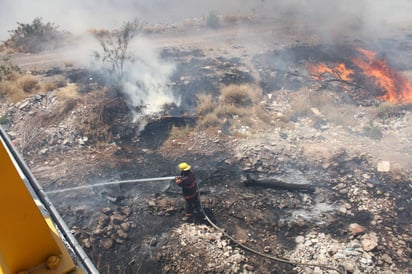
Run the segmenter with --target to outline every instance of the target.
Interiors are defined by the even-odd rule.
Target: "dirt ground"
[[[310,48],[318,43],[317,37],[307,32],[292,32],[293,28],[265,22],[258,24],[209,30],[173,31],[149,35],[152,47],[162,53],[164,58],[177,64],[177,70],[172,80],[176,89],[191,97],[206,86],[213,95],[225,84],[251,83],[266,87],[258,103],[267,117],[261,120],[251,113],[251,120],[234,115],[228,118],[229,132],[225,127],[205,129],[192,126],[202,117],[153,118],[141,132],[127,120],[127,105],[113,100],[101,88],[82,94],[71,110],[42,127],[34,143],[23,147],[22,138],[32,118],[44,111],[52,112],[59,102],[59,89],[30,97],[14,104],[1,103],[0,116],[8,118],[7,129],[35,176],[101,273],[337,273],[336,268],[343,273],[408,273],[412,271],[411,195],[412,135],[412,116],[410,104],[385,107],[378,98],[368,98],[374,103],[366,105],[350,96],[359,90],[341,83],[327,85],[309,79],[300,61],[281,68],[269,71],[266,66],[278,52],[303,45]],[[184,204],[179,189],[171,180],[116,185],[61,192],[54,191],[71,187],[122,180],[177,175],[176,166],[181,161],[190,162],[200,183],[202,205],[210,219],[240,243],[268,256],[278,257],[307,265],[279,262],[246,250],[201,218],[183,222]],[[12,54],[12,61],[42,80],[70,79],[79,69],[81,75],[90,72],[72,59],[70,49],[62,51],[27,55]],[[243,182],[246,174],[265,178],[274,177],[290,185],[300,182],[310,183],[311,189],[282,188],[265,185],[246,186]],[[86,136],[86,130],[95,124],[109,128],[98,128],[94,132],[112,132],[112,138]],[[412,35],[407,31],[402,30],[388,38],[410,45]],[[97,83],[85,83],[78,77],[69,84],[93,86]],[[96,122],[105,111],[111,114],[103,125]],[[183,110],[193,111],[192,101],[184,101]],[[411,79],[411,67],[401,71]],[[172,135],[172,125],[181,129]],[[283,83],[271,83],[282,78]],[[254,39],[259,32],[259,40]]]

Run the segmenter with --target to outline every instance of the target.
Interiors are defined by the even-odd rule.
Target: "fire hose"
[[[132,183],[146,182],[161,181],[169,181],[176,178],[174,177],[176,176],[170,176],[166,177],[148,178],[139,179],[127,180],[126,180],[107,182],[97,183],[93,184],[77,186],[73,187],[59,189],[47,191],[46,193],[49,194],[60,193],[70,191],[83,189],[96,187],[103,186],[116,185]]]
[[[236,244],[243,249],[255,254],[259,256],[267,258],[271,260],[287,264],[298,266],[304,266],[317,267],[326,269],[333,270],[339,273],[345,273],[342,270],[328,265],[311,263],[304,263],[291,261],[287,259],[269,255],[258,251],[251,248],[243,244],[232,236],[224,231],[225,230],[221,228],[216,225],[206,214],[201,202],[200,203],[202,212],[206,221],[213,227],[219,231],[225,236],[231,240]],[[200,199],[200,190],[198,186],[199,196],[199,201]]]
[[[328,265],[309,263],[304,263],[291,261],[287,259],[269,255],[255,250],[243,244],[232,236],[216,225],[207,215],[201,203],[200,202],[202,212],[206,221],[213,227],[219,231],[225,236],[231,240],[240,247],[245,250],[255,254],[262,257],[275,261],[287,264],[298,266],[302,266],[317,267],[326,269],[333,270],[339,273],[344,273],[344,271]],[[48,191],[47,194],[52,193],[59,193],[76,190],[89,188],[102,186],[117,185],[131,183],[149,182],[158,181],[168,181],[172,180],[176,178],[175,176],[166,176],[168,177],[147,178],[141,179],[127,180],[107,182],[98,183],[87,185],[78,186]],[[200,189],[198,184],[199,200],[200,198]]]

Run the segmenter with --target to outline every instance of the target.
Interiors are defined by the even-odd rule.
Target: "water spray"
[[[83,189],[97,187],[113,185],[118,185],[122,184],[135,183],[149,182],[158,181],[169,181],[176,178],[174,177],[176,176],[167,176],[165,177],[146,178],[138,179],[126,180],[118,181],[106,182],[91,184],[85,185],[66,188],[59,189],[48,191],[45,193],[50,194],[66,192]]]

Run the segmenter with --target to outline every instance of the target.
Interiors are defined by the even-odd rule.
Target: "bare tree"
[[[112,71],[114,72],[121,78],[123,74],[124,70],[124,65],[126,61],[133,61],[133,57],[128,51],[130,43],[135,37],[142,29],[145,24],[141,21],[137,19],[131,22],[129,21],[125,22],[121,28],[112,32],[102,31],[96,33],[96,37],[100,43],[102,48],[102,52],[96,51],[94,54],[96,59],[106,62],[110,63],[112,67]]]

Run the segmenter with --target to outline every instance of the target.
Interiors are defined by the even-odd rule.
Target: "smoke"
[[[35,1],[25,0],[2,0],[0,5],[0,41],[8,38],[8,31],[16,27],[16,22],[30,23],[35,17],[42,17],[45,22],[49,21],[59,25],[63,29],[74,33],[96,28],[103,28],[112,29],[124,22],[139,17],[150,23],[171,23],[194,17],[206,16],[211,10],[221,14],[245,14],[253,12],[260,16],[278,18],[284,22],[292,22],[296,28],[302,28],[307,25],[319,27],[319,34],[325,37],[338,32],[350,34],[360,32],[372,32],[376,34],[386,27],[389,21],[408,19],[412,4],[407,0],[386,1],[382,0],[356,0],[340,1],[318,0],[290,0],[286,1],[252,0],[243,1],[240,5],[238,0],[228,0],[223,2],[216,0],[201,1],[181,0],[177,1],[165,0],[125,0],[121,1],[99,0],[84,1],[80,0],[64,0],[60,1],[42,0]]]
[[[179,106],[180,102],[180,98],[174,95],[171,89],[170,83],[170,79],[175,70],[175,64],[161,59],[159,48],[153,42],[141,35],[133,38],[129,43],[127,50],[127,56],[124,61],[122,71],[118,68],[113,70],[113,63],[95,58],[93,52],[97,52],[103,54],[104,50],[96,38],[91,35],[84,35],[77,38],[75,46],[70,45],[58,51],[70,56],[71,61],[79,65],[103,73],[106,84],[111,86],[122,93],[133,115],[133,121],[135,122],[142,116],[150,116],[161,112],[165,105],[174,105]],[[111,51],[120,45],[116,44],[112,46],[108,45],[106,51]],[[114,57],[119,64],[121,57]]]
[[[276,18],[278,18],[280,23],[292,29],[298,33],[309,33],[315,35],[324,43],[338,43],[344,40],[345,38],[371,40],[387,35],[391,30],[390,25],[406,21],[409,21],[409,12],[412,6],[411,2],[406,0],[390,1],[357,0],[339,1],[315,0],[294,0],[269,4],[264,10],[267,16],[268,10],[273,10]]]
[[[367,38],[379,37],[391,31],[390,23],[402,23],[409,21],[412,4],[409,0],[396,0],[392,1],[378,0],[355,0],[341,1],[319,0],[244,0],[240,5],[238,0],[228,0],[223,2],[218,0],[199,1],[185,0],[174,1],[170,0],[124,0],[120,1],[100,0],[83,1],[79,0],[64,0],[60,1],[42,0],[35,1],[23,0],[2,0],[0,6],[0,41],[6,40],[9,36],[8,31],[16,28],[16,22],[30,23],[36,17],[42,17],[44,22],[50,22],[54,23],[64,30],[74,33],[78,33],[93,29],[112,29],[118,27],[125,21],[130,21],[138,17],[151,24],[168,23],[177,23],[190,18],[207,16],[209,12],[213,11],[220,15],[248,15],[253,14],[258,18],[270,18],[275,19],[277,23],[271,23],[281,26],[288,32],[294,32],[298,35],[305,35],[308,31],[326,41],[341,41],[344,37]]]
[[[143,114],[148,115],[154,114],[160,112],[165,104],[170,104],[174,103],[179,106],[180,99],[174,97],[169,86],[169,80],[175,69],[174,64],[163,61],[158,53],[148,39],[141,37],[134,40],[132,45],[135,61],[126,63],[121,83],[123,91],[129,100],[129,104],[134,108],[144,106]],[[135,120],[139,118],[138,115],[135,115]],[[136,112],[135,114],[140,114]]]
[[[110,30],[118,28],[126,21],[131,21],[138,18],[150,24],[169,24],[182,22],[186,19],[197,17],[206,18],[211,11],[219,15],[252,15],[257,19],[272,25],[276,29],[269,41],[281,41],[286,34],[300,40],[313,36],[318,43],[339,43],[349,39],[359,39],[372,42],[389,33],[393,24],[399,25],[408,21],[412,5],[408,0],[385,1],[381,0],[356,0],[341,1],[319,0],[246,0],[241,3],[237,0],[228,0],[223,2],[219,0],[198,1],[188,0],[175,1],[171,0],[125,0],[121,1],[101,0],[64,0],[60,1],[42,0],[35,1],[23,0],[2,0],[0,6],[0,41],[8,39],[8,31],[16,28],[16,22],[29,23],[36,17],[41,17],[44,22],[52,22],[64,30],[76,35],[81,35],[92,29],[106,29]],[[162,61],[154,47],[146,40],[139,38],[134,44],[132,52],[137,61],[126,64],[124,71],[126,72],[121,83],[122,89],[126,95],[132,108],[146,105],[144,112],[149,114],[159,111],[164,104],[176,103],[180,101],[172,96],[168,86],[168,81],[174,70],[174,65]],[[77,46],[64,49],[65,58],[81,64],[90,63],[91,53],[99,48],[97,41],[85,36],[78,36]],[[247,33],[247,37],[237,36],[239,45],[252,41],[259,47],[262,38],[260,33]]]

